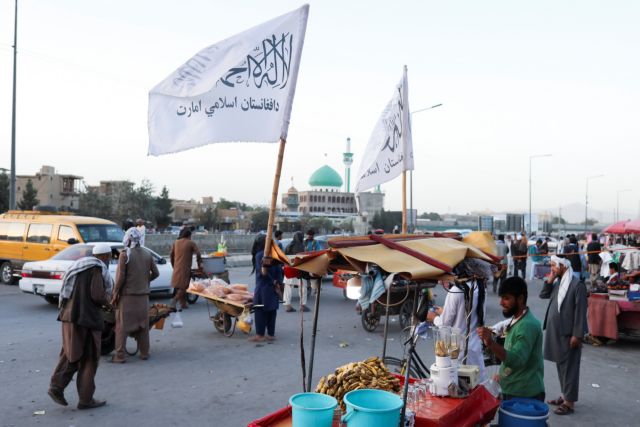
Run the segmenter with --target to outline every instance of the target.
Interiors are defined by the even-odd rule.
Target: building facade
[[[19,199],[30,179],[37,192],[37,196],[40,206],[52,207],[62,211],[73,211],[79,209],[79,204],[82,180],[82,176],[67,174],[61,174],[57,173],[54,167],[45,165],[34,175],[20,175],[16,176],[16,191]]]

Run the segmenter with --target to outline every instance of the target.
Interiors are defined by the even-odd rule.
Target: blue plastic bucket
[[[292,427],[299,427],[311,426],[324,427],[331,427],[334,414],[334,410],[337,405],[337,400],[333,397],[325,394],[317,393],[300,393],[290,397],[289,402],[292,407]]]
[[[541,401],[533,399],[518,398],[514,398],[501,403],[499,411],[499,427],[546,427],[547,423],[549,408],[547,404]]]
[[[347,408],[347,413],[342,417],[342,421],[347,423],[348,427],[383,427],[398,426],[400,418],[400,411],[403,405],[403,400],[397,395],[383,390],[367,389],[362,389],[349,392],[342,398]]]

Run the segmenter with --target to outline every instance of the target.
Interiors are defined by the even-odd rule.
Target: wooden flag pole
[[[272,197],[269,212],[267,231],[264,254],[265,255],[261,273],[265,276],[267,273],[265,265],[271,262],[271,257],[270,257],[273,238],[273,233],[272,229],[275,221],[275,212],[282,166],[286,141],[287,140],[281,138],[280,143],[277,162],[272,191]]]
[[[406,199],[406,192],[407,188],[406,181],[406,171],[403,171],[402,174],[402,234],[407,234],[407,220]]]

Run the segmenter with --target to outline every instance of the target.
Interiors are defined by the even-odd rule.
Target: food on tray
[[[244,302],[250,298],[249,296],[243,294],[243,295],[231,293],[231,294],[226,295],[226,299],[233,301],[240,302]]]
[[[436,340],[435,347],[435,352],[436,356],[441,357],[445,357],[449,356],[449,352],[448,347],[445,342],[446,341],[440,340]]]
[[[343,396],[348,392],[353,390],[370,388],[396,392],[400,391],[400,380],[388,372],[386,367],[378,357],[371,357],[365,361],[350,363],[336,369],[334,373],[321,378],[315,390],[317,392],[333,396],[337,399],[343,411],[347,409],[342,400]]]
[[[205,289],[205,285],[203,283],[199,282],[191,282],[190,285],[190,289],[191,289],[197,292],[201,292]]]
[[[235,290],[242,291],[248,291],[248,286],[244,284],[231,284],[233,285],[229,285],[228,288],[235,291]]]

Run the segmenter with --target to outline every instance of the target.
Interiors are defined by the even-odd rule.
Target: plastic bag
[[[182,328],[183,326],[183,321],[181,317],[180,312],[176,312],[173,321],[171,322],[171,326],[174,328]]]

